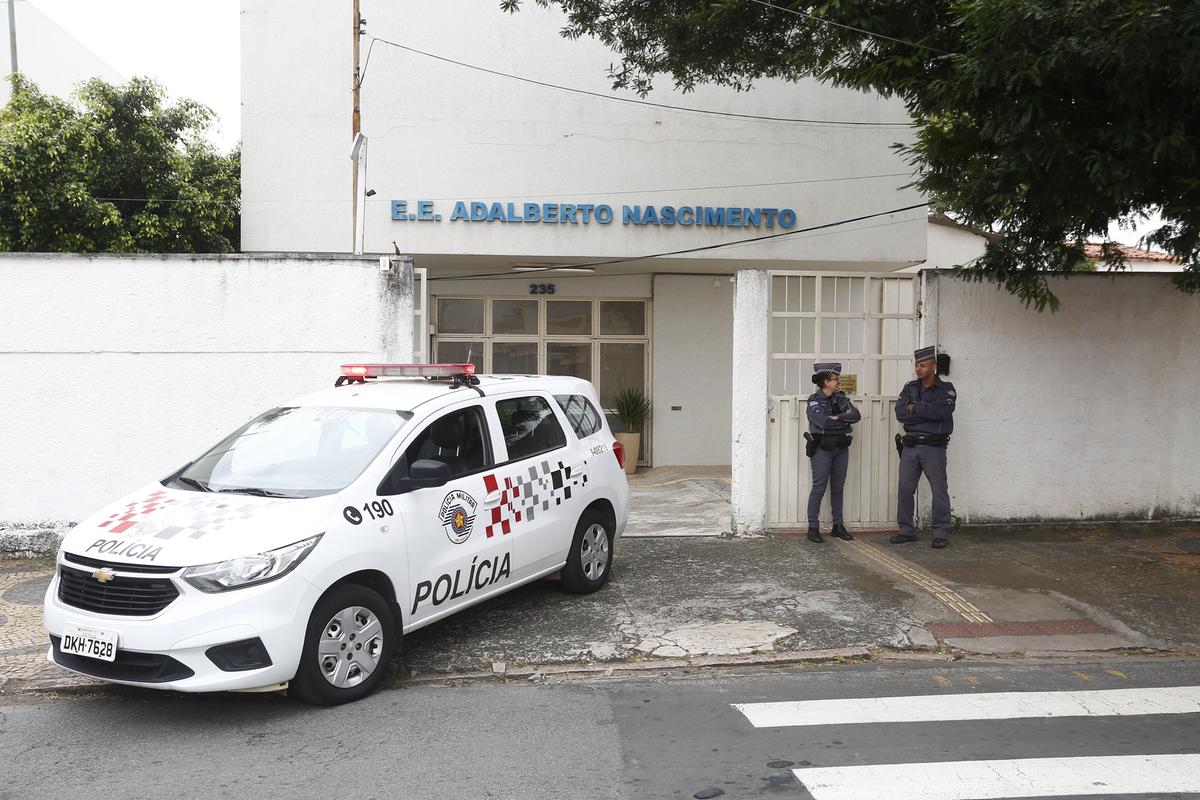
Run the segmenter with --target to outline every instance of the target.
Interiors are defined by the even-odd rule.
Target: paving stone
[[[44,575],[25,579],[4,590],[0,598],[7,603],[42,606],[46,590],[52,576]]]

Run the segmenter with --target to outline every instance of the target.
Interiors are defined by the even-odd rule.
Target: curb
[[[494,662],[491,669],[445,674],[417,674],[383,683],[385,689],[456,685],[472,683],[499,683],[514,680],[535,681],[558,678],[588,677],[615,678],[682,670],[742,667],[811,665],[834,663],[927,663],[941,662],[1000,663],[1106,661],[1137,659],[1200,658],[1200,652],[1140,648],[1097,651],[1039,651],[1020,654],[990,655],[966,653],[869,649],[864,646],[783,653],[708,656],[674,659],[648,659],[643,661],[587,664],[554,664],[509,666],[504,662]],[[78,696],[117,685],[72,674],[43,680],[0,678],[0,699],[41,694]]]
[[[491,669],[466,672],[438,674],[417,674],[398,680],[392,688],[466,682],[499,681],[515,679],[532,680],[551,677],[588,676],[611,677],[617,675],[660,672],[681,669],[745,666],[780,666],[797,664],[871,660],[872,652],[866,647],[854,647],[781,653],[714,656],[708,655],[677,659],[650,659],[628,662],[585,664],[553,664],[509,666],[504,662],[495,662]],[[45,679],[0,679],[0,697],[43,693],[82,694],[104,687],[116,685],[78,675],[71,674]]]

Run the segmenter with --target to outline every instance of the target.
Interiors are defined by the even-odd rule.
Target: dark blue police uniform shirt
[[[906,433],[915,434],[951,434],[953,430],[953,414],[956,403],[956,391],[952,383],[936,378],[934,383],[926,389],[919,380],[912,380],[903,387],[895,404],[895,415],[897,420],[902,423]],[[913,405],[912,413],[906,410],[909,404]]]
[[[809,421],[809,434],[851,434],[851,425],[861,420],[861,413],[850,401],[843,392],[836,392],[828,397],[820,389],[807,398],[807,417]],[[831,420],[830,416],[839,416],[839,420]],[[837,409],[847,409],[840,413]]]

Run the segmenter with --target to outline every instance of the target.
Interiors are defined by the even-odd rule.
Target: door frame
[[[767,528],[806,528],[806,507],[811,475],[808,458],[804,455],[802,433],[807,431],[806,400],[812,389],[808,374],[798,374],[794,385],[788,385],[787,364],[793,362],[798,373],[804,361],[833,360],[879,366],[879,386],[870,394],[865,394],[867,381],[860,381],[858,389],[851,397],[863,413],[863,420],[855,428],[845,502],[847,525],[861,527],[895,527],[897,464],[892,436],[901,428],[890,411],[899,390],[911,377],[911,350],[919,340],[920,299],[917,273],[773,270],[768,272],[770,288],[768,302],[768,417]],[[862,346],[856,351],[822,343],[824,320],[863,321]],[[803,310],[803,282],[801,291],[802,311],[778,307],[778,278],[813,278],[812,310]],[[778,339],[777,319],[812,319],[812,349],[789,352]],[[843,308],[834,283],[834,310],[824,310],[824,280],[862,279],[861,310],[852,310],[850,294]],[[890,348],[881,341],[873,347],[869,341],[870,320],[896,320],[896,340]],[[894,310],[889,310],[888,283],[881,288],[878,309],[872,303],[872,286],[875,281],[895,282]],[[784,362],[785,388],[796,392],[780,391],[776,363]],[[828,521],[829,493],[822,503],[822,521]],[[887,336],[890,327],[880,321],[880,340]]]

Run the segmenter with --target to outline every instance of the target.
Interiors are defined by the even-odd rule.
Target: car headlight
[[[308,554],[320,540],[321,534],[307,539],[269,551],[210,564],[191,567],[184,570],[181,577],[197,589],[209,593],[215,593],[255,585],[282,577],[296,567]]]

